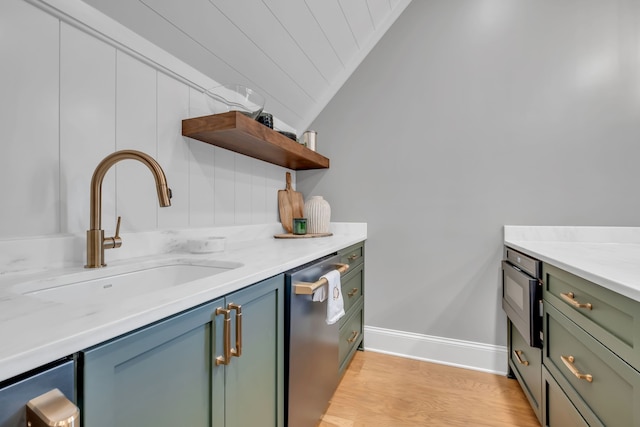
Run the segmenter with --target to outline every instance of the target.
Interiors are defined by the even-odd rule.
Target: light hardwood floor
[[[496,375],[365,351],[358,351],[344,376],[319,427],[383,427],[432,426],[439,427],[457,426],[541,427],[516,380],[509,379],[504,376]]]

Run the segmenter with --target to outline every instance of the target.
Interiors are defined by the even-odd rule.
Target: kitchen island
[[[521,374],[527,369],[527,376],[515,374],[533,405],[544,426],[640,426],[640,410],[637,403],[640,399],[640,229],[621,227],[527,227],[505,226],[505,246],[542,261],[542,363],[540,363],[540,350],[526,345],[516,331],[510,330],[510,367]]]

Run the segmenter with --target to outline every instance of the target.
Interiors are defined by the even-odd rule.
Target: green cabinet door
[[[225,386],[219,379],[216,384],[212,375],[212,363],[216,353],[215,308],[224,305],[221,299],[154,324],[83,352],[82,362],[82,385],[81,390],[82,424],[94,427],[132,426],[168,426],[183,425],[207,427],[212,425],[212,389]]]
[[[543,385],[542,389],[544,401],[543,407],[542,425],[545,427],[589,427],[589,425],[584,419],[554,379],[543,366],[542,369],[542,375]]]
[[[283,305],[283,276],[279,275],[211,302],[161,321],[82,352],[82,383],[81,388],[82,424],[93,427],[136,426],[172,427],[177,426],[204,427],[223,427],[256,425],[282,427],[284,414],[283,382],[284,378],[283,351],[284,316]],[[240,354],[228,358],[228,364],[217,364],[215,359],[225,356],[225,315],[219,311],[230,309],[229,342],[236,355],[240,344]],[[242,318],[241,324],[236,328],[238,317]]]
[[[522,389],[530,403],[538,419],[541,420],[542,415],[541,411],[542,383],[541,371],[542,367],[542,353],[541,349],[530,346],[528,340],[523,337],[515,325],[507,318],[508,342],[508,363],[509,367],[520,384]]]
[[[237,357],[233,356],[225,369],[225,387],[224,391],[225,413],[225,427],[241,427],[254,426],[283,427],[284,422],[284,281],[280,275],[239,291],[226,297],[226,307],[241,306],[242,319],[241,336],[241,355]],[[237,350],[236,328],[237,310],[232,310],[232,336],[231,345]],[[221,401],[222,393],[220,389],[214,389],[214,401]],[[221,369],[216,369],[214,377],[221,375]]]

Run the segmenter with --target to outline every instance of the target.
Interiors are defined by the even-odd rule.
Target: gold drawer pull
[[[360,256],[356,253],[353,254],[347,257],[348,260],[352,261],[358,258]]]
[[[235,304],[230,302],[227,307],[229,311],[234,310],[236,311],[236,326],[235,330],[236,338],[236,348],[230,350],[232,356],[239,357],[242,355],[242,309],[241,305]]]
[[[347,293],[348,297],[352,297],[356,295],[358,292],[358,288],[354,288],[349,292]]]
[[[523,350],[514,350],[513,353],[518,363],[522,365],[527,366],[529,365],[529,362],[521,358],[523,352],[521,351]]]
[[[560,294],[561,298],[571,305],[576,308],[585,308],[589,310],[593,309],[592,308],[592,304],[590,303],[581,303],[575,300],[575,296],[573,292],[568,292],[570,293],[562,293]]]
[[[567,368],[571,371],[573,375],[580,379],[583,379],[591,383],[593,380],[593,378],[591,374],[584,374],[580,373],[573,363],[574,363],[575,359],[574,357],[570,355],[571,356],[561,356],[561,359]]]
[[[220,307],[216,309],[215,314],[217,316],[221,314],[225,315],[224,316],[223,325],[223,355],[216,357],[215,362],[217,366],[222,365],[229,365],[231,357],[230,332],[231,321],[230,314],[231,310],[225,309]]]
[[[359,335],[359,331],[353,331],[351,337],[347,339],[348,343],[352,343],[356,340]]]

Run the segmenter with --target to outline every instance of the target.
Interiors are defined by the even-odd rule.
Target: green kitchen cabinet
[[[535,413],[545,427],[601,426],[640,427],[640,328],[640,302],[624,296],[596,282],[591,281],[544,261],[542,265],[543,333],[542,350],[530,346],[509,321],[508,329],[509,368],[520,383]]]
[[[520,384],[523,391],[535,413],[538,419],[542,420],[542,386],[541,384],[542,352],[539,348],[530,346],[528,342],[520,333],[512,322],[509,319],[507,323],[508,337],[508,352],[509,356],[508,363],[509,367],[513,374]]]
[[[578,325],[564,315],[551,304],[546,304],[543,326],[545,339],[543,358],[546,369],[562,388],[588,424],[594,426],[601,425],[627,427],[640,427],[640,373],[586,332]]]
[[[341,250],[337,253],[341,256],[340,262],[349,264],[350,268],[341,280],[341,288],[344,301],[344,305],[345,315],[340,319],[339,326],[339,375],[342,376],[346,370],[354,356],[356,351],[363,348],[364,304],[364,241]]]
[[[339,332],[339,375],[343,376],[356,351],[362,343],[362,334],[364,321],[363,316],[363,303],[361,300],[353,309],[349,311],[347,315],[342,318],[343,322],[340,327]]]
[[[227,305],[233,303],[242,306],[242,353],[240,357],[233,357],[225,370],[219,369],[214,373],[225,378],[225,390],[215,389],[219,397],[225,399],[225,427],[267,426],[284,427],[284,279],[281,275],[237,292],[226,298]],[[234,318],[232,316],[232,330],[235,329]],[[213,424],[217,427],[224,424]]]
[[[542,394],[544,403],[541,406],[543,410],[542,417],[542,425],[545,427],[557,426],[564,427],[589,427],[589,425],[584,419],[572,403],[568,397],[552,376],[548,372],[546,368],[542,367],[542,377],[543,383]]]
[[[364,263],[365,253],[365,249],[364,242],[360,242],[353,245],[338,251],[338,253],[340,256],[340,262],[343,263],[349,264],[352,269],[357,266]]]
[[[604,345],[640,372],[640,302],[631,299],[549,264],[543,263],[543,291],[544,299]]]
[[[280,275],[140,329],[82,352],[81,363],[82,376],[81,397],[83,424],[93,427],[134,426],[146,426],[243,427],[252,425],[284,427],[284,367],[283,360],[284,310],[283,277]]]
[[[640,303],[544,262],[543,267],[543,296],[544,306],[543,329],[544,334],[543,355],[544,372],[546,376],[545,393],[555,387],[557,395],[561,391],[573,409],[580,417],[571,415],[577,425],[581,425],[580,418],[589,426],[630,427],[640,427],[640,374],[639,370],[640,340],[639,329]],[[543,408],[545,421],[549,427],[565,427],[561,422],[551,423],[554,413],[552,407]],[[559,405],[546,395],[544,400],[547,405]]]

